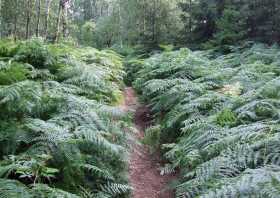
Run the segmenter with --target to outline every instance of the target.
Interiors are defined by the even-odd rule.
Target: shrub
[[[1,58],[1,57],[6,59],[9,57],[12,57],[13,55],[13,51],[17,45],[17,43],[11,40],[7,39],[5,40],[0,40],[0,60]]]
[[[143,143],[144,144],[149,146],[152,152],[156,151],[158,148],[159,150],[160,142],[161,129],[159,125],[155,126],[153,126],[145,130],[145,135],[142,141]]]
[[[15,60],[21,62],[30,64],[36,68],[42,69],[46,69],[55,70],[56,66],[56,57],[53,56],[43,42],[37,39],[32,39],[34,40],[30,40],[20,43],[18,46],[15,50]]]
[[[236,124],[237,120],[237,118],[234,112],[233,112],[229,109],[226,109],[222,110],[219,114],[218,112],[216,120],[218,125],[219,123],[219,125],[224,127],[225,126],[234,126]]]
[[[65,44],[48,46],[43,42],[36,40],[23,42],[11,53],[15,56],[8,58],[8,63],[0,62],[0,188],[1,194],[5,197],[67,197],[71,198],[88,197],[127,197],[131,188],[128,184],[127,177],[122,173],[126,172],[126,140],[124,112],[117,107],[111,106],[113,102],[117,103],[121,98],[121,82],[123,74],[123,69],[121,59],[117,54],[107,51],[101,51],[91,48],[76,48]]]
[[[6,63],[8,65],[6,68],[2,69],[0,69],[0,85],[8,85],[17,82],[26,80],[28,77],[29,71],[25,66],[25,65],[18,63],[14,63],[10,64]]]
[[[145,60],[142,68],[138,71],[133,83],[134,87],[141,92],[144,100],[148,102],[156,118],[155,122],[161,125],[160,130],[160,142],[166,152],[164,156],[170,162],[162,168],[162,173],[169,173],[179,168],[182,176],[176,188],[176,197],[192,198],[197,197],[222,197],[278,197],[280,192],[278,188],[280,173],[279,153],[280,149],[279,138],[279,110],[280,106],[279,99],[279,73],[278,69],[280,54],[280,49],[276,46],[269,47],[261,44],[256,44],[248,47],[235,48],[234,52],[224,55],[217,55],[210,51],[197,51],[193,52],[187,49],[157,54]],[[153,145],[158,146],[158,131],[149,131],[144,140]]]
[[[127,85],[132,85],[133,79],[135,79],[137,76],[138,71],[139,71],[143,68],[144,62],[144,60],[138,59],[133,59],[125,61],[125,67],[126,71],[125,82]]]
[[[5,45],[1,44],[0,45],[0,57],[5,57],[9,56],[9,51],[7,47]]]

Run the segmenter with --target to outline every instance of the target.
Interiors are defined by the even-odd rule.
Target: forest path
[[[145,106],[139,104],[134,90],[130,86],[124,90],[125,103],[123,107],[125,111],[131,111],[135,112],[134,117],[134,124],[137,131],[135,135],[135,141],[131,143],[131,152],[129,166],[129,181],[133,188],[132,198],[174,198],[174,192],[170,190],[167,190],[168,185],[171,180],[174,179],[174,176],[161,176],[159,169],[162,165],[162,161],[159,153],[151,154],[146,146],[139,143],[144,136],[144,132],[145,128],[149,126],[150,118],[150,114],[149,109]]]

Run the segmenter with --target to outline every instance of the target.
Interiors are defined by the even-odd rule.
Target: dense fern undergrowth
[[[124,132],[129,124],[127,116],[115,106],[122,100],[121,92],[124,72],[121,57],[112,51],[107,50],[101,51],[91,48],[84,48],[72,47],[66,44],[48,45],[37,39],[20,42],[0,41],[0,197],[6,198],[17,197],[63,197],[67,198],[78,197],[127,197],[131,188],[127,184],[126,168],[127,154],[126,136]]]
[[[159,146],[159,141],[164,155],[169,162],[162,170],[162,174],[168,174],[176,170],[180,170],[181,176],[176,187],[176,197],[203,197],[207,198],[216,197],[279,197],[280,191],[280,102],[280,50],[278,46],[268,46],[261,44],[249,44],[243,47],[232,48],[232,53],[225,55],[218,55],[210,51],[192,51],[185,49],[157,54],[146,60],[129,60],[127,70],[132,73],[137,72],[133,85],[142,96],[143,100],[149,103],[154,114],[154,126],[146,132],[146,141],[151,145]]]

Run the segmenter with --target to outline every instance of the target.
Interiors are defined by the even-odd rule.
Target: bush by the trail
[[[75,197],[127,197],[131,188],[128,184],[126,176],[126,134],[124,130],[127,124],[127,119],[122,111],[112,105],[120,100],[121,91],[124,72],[120,56],[110,51],[101,51],[91,48],[78,48],[60,44],[54,45],[48,45],[37,40],[31,40],[18,43],[10,42],[14,49],[9,50],[9,57],[0,57],[0,98],[0,197]]]
[[[155,151],[159,148],[160,144],[160,135],[161,131],[160,131],[161,129],[159,125],[155,126],[153,126],[145,130],[145,136],[142,141],[144,144],[149,146],[151,151],[151,152]]]
[[[166,158],[172,163],[162,170],[168,172],[180,167],[182,175],[180,183],[176,188],[176,197],[222,197],[279,197],[280,169],[279,159],[280,155],[279,126],[280,118],[279,87],[280,49],[276,46],[269,47],[262,44],[256,44],[248,48],[233,48],[234,52],[217,57],[210,51],[199,51],[193,52],[187,49],[159,54],[153,56],[145,61],[134,82],[134,87],[143,93],[143,99],[149,103],[160,125],[160,138]]]

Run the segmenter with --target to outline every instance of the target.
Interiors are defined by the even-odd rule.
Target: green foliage
[[[225,109],[223,110],[219,113],[218,114],[216,120],[219,125],[224,127],[225,126],[234,126],[232,125],[236,124],[237,120],[235,113],[233,112],[229,109]]]
[[[8,85],[17,82],[27,80],[27,78],[30,72],[29,71],[26,67],[26,66],[19,63],[8,63],[2,62],[2,63],[4,67],[0,68],[0,85]],[[1,66],[1,61],[0,64]]]
[[[153,56],[145,61],[142,67],[138,72],[133,84],[136,89],[142,93],[143,100],[149,103],[156,118],[156,123],[160,124],[156,131],[148,132],[144,140],[153,145],[158,146],[158,134],[160,138],[160,144],[169,163],[162,168],[162,174],[168,174],[179,168],[182,175],[180,183],[176,188],[176,197],[277,197],[279,192],[279,124],[279,73],[275,66],[279,64],[280,51],[278,47],[246,43],[245,47],[231,48],[232,52],[226,55],[218,56],[211,51],[197,51],[193,52],[187,49],[171,52],[165,52]]]
[[[13,55],[11,54],[16,46],[15,45],[10,39],[6,39],[4,40],[0,40],[0,59],[5,59],[11,56]]]
[[[137,76],[138,71],[139,71],[143,68],[144,62],[144,61],[140,59],[137,59],[133,58],[135,59],[130,59],[126,61],[125,60],[125,65],[126,73],[125,82],[127,85],[131,85],[133,81]]]
[[[31,40],[19,43],[14,55],[5,62],[1,62],[0,73],[1,84],[0,89],[0,179],[0,197],[74,197],[127,197],[131,188],[127,183],[126,173],[126,155],[125,112],[111,105],[119,102],[124,72],[121,57],[112,51],[101,51],[91,48],[75,48],[65,44],[57,45],[48,45],[36,40]],[[55,65],[60,65],[59,69],[54,69]]]
[[[171,52],[174,48],[174,46],[172,45],[165,45],[162,44],[158,46],[164,51],[167,52]]]
[[[1,42],[0,47],[0,57],[7,57],[9,55],[9,51],[7,47],[3,44]]]
[[[218,46],[224,50],[226,52],[227,52],[231,49],[227,49],[232,45],[236,45],[245,38],[246,33],[245,22],[244,18],[240,15],[240,12],[231,8],[228,8],[223,11],[223,16],[219,19],[217,21],[217,31],[218,32],[213,35],[213,40],[209,41],[206,45],[210,45],[211,46],[206,47],[210,49],[216,46]]]
[[[158,126],[154,126],[149,128],[145,130],[145,136],[142,141],[144,143],[142,144],[148,145],[151,149],[152,152],[157,150],[159,148],[160,144],[160,135],[161,131],[160,131],[161,129],[159,125]]]
[[[49,51],[42,41],[38,39],[34,39],[32,40],[25,41],[21,43],[20,43],[14,51],[15,60],[21,62],[30,64],[36,68],[41,69],[48,69],[53,72],[56,68],[55,62],[55,58]]]
[[[95,29],[95,23],[91,22],[87,22],[82,26],[81,31],[81,40],[83,45],[91,46],[95,46],[95,40],[94,36],[96,35],[94,35]]]
[[[222,51],[228,53],[230,52],[230,45],[236,45],[248,40],[252,41],[270,43],[275,43],[279,42],[279,31],[280,26],[275,22],[279,20],[279,4],[277,0],[263,1],[264,0],[244,1],[222,0],[190,0],[185,2],[180,1],[179,4],[182,9],[182,17],[185,29],[182,35],[188,45],[196,49],[202,47],[210,49],[214,48]]]

